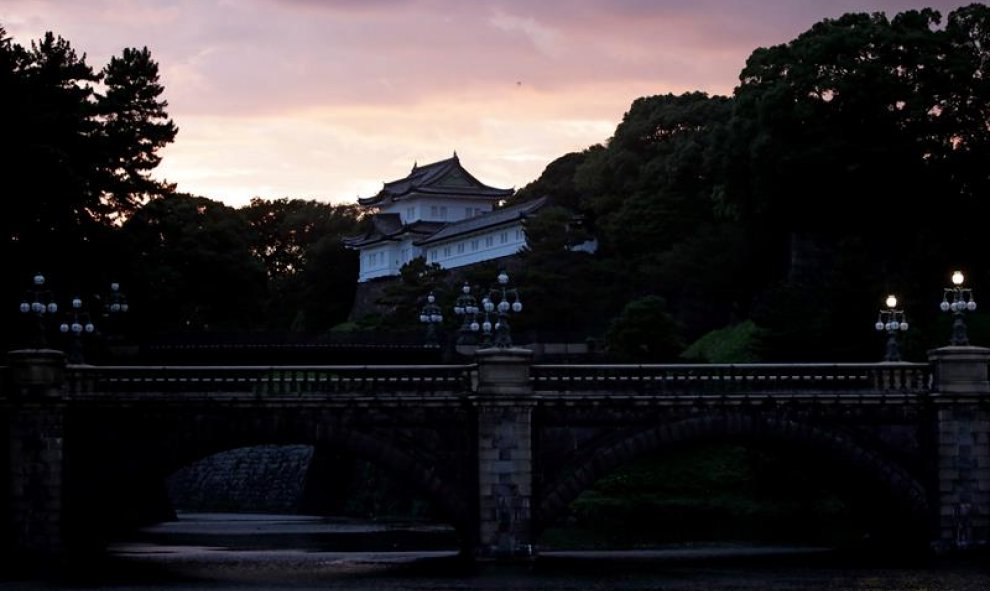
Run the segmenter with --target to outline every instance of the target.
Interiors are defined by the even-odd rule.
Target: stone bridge
[[[441,515],[458,530],[464,551],[478,557],[506,558],[533,555],[542,530],[599,477],[640,457],[704,443],[731,441],[790,450],[858,500],[863,515],[880,534],[943,548],[984,546],[990,538],[990,388],[987,375],[990,348],[950,347],[931,352],[930,363],[739,365],[535,365],[525,349],[480,350],[473,364],[432,366],[199,367],[120,367],[66,366],[62,353],[43,349],[11,352],[0,389],[0,526],[3,547],[14,555],[42,559],[99,547],[107,539],[107,515],[119,522],[135,521],[142,501],[163,494],[162,480],[179,467],[218,451],[257,444],[331,445],[377,464],[433,502]]]

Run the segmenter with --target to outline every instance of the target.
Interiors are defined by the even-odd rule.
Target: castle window
[[[492,247],[494,242],[494,237],[489,235],[485,239],[485,246],[488,247]]]
[[[501,232],[500,237],[500,243],[505,245],[508,241],[508,233],[506,232]]]
[[[464,253],[465,249],[465,242],[461,242],[457,244],[457,250],[458,254],[460,254]]]
[[[472,251],[474,251],[478,250],[479,246],[479,239],[475,239],[471,241],[471,247]]]

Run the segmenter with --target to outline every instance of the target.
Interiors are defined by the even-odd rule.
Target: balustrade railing
[[[678,396],[731,395],[764,396],[920,395],[931,391],[932,384],[932,366],[922,363],[850,364],[743,364],[615,365],[537,364],[530,367],[531,382],[536,393],[574,395],[655,395]],[[72,395],[123,394],[218,394],[272,396],[349,393],[354,394],[462,394],[476,391],[477,365],[388,365],[376,366],[69,366],[66,371],[65,393]],[[0,368],[0,396],[7,394],[9,374]]]
[[[530,369],[534,388],[537,392],[575,393],[599,392],[632,393],[664,395],[793,394],[921,394],[930,391],[931,372],[929,364],[852,364],[748,364],[730,365],[708,364],[651,365],[535,365]]]
[[[274,396],[347,393],[352,394],[385,394],[398,393],[437,394],[455,394],[470,390],[475,367],[470,365],[423,365],[419,366],[113,366],[106,367],[70,366],[67,370],[66,390],[69,395],[107,394],[137,395],[142,394],[236,394],[263,396]]]

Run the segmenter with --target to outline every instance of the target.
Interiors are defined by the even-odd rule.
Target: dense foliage
[[[174,186],[152,176],[161,159],[160,150],[173,141],[179,131],[168,115],[158,68],[148,49],[125,49],[98,72],[65,39],[50,33],[26,47],[15,42],[0,27],[0,121],[5,137],[0,165],[5,213],[0,219],[0,254],[9,267],[2,294],[8,317],[17,319],[4,334],[6,347],[26,344],[26,327],[34,325],[14,315],[36,272],[47,275],[46,291],[64,308],[71,297],[81,296],[100,331],[124,332],[136,340],[163,333],[217,331],[322,332],[346,319],[351,305],[357,268],[356,256],[343,248],[341,238],[358,232],[360,221],[355,207],[296,200],[255,201],[239,210],[206,198],[174,193]],[[106,318],[110,282],[119,282],[130,304],[128,322]],[[49,343],[59,346],[59,337],[49,334]]]
[[[147,49],[126,49],[98,73],[64,39],[49,33],[26,48],[14,43],[0,27],[0,126],[5,131],[0,167],[3,185],[4,214],[0,220],[0,253],[20,271],[22,262],[68,272],[102,251],[109,226],[134,212],[139,205],[169,192],[170,186],[149,176],[160,160],[158,151],[173,140],[178,130],[167,116],[157,66]]]
[[[950,269],[961,267],[978,294],[989,287],[990,237],[981,227],[990,212],[990,7],[976,3],[943,16],[931,9],[896,14],[850,14],[820,22],[787,44],[754,50],[731,97],[692,93],[637,98],[607,143],[562,156],[512,199],[514,203],[547,196],[551,204],[528,222],[529,247],[509,269],[526,305],[512,329],[573,338],[603,339],[613,358],[638,361],[703,360],[878,359],[885,340],[871,328],[884,295],[897,292],[913,327],[907,336],[908,359],[946,341],[946,320],[938,317],[937,304]],[[15,309],[31,274],[41,269],[53,277],[53,292],[97,293],[114,278],[129,288],[141,331],[326,331],[345,322],[353,300],[358,258],[341,246],[341,237],[358,233],[364,221],[355,207],[289,199],[259,200],[237,210],[200,197],[174,194],[171,186],[152,177],[161,149],[176,137],[149,50],[128,49],[96,73],[65,39],[49,34],[25,49],[0,32],[0,110],[6,137],[1,165],[7,214],[0,220],[0,248],[15,280],[4,290],[7,310]],[[381,316],[346,325],[350,328],[414,328],[423,297],[432,290],[447,311],[463,281],[482,288],[493,282],[494,263],[447,274],[417,261],[381,296]],[[974,341],[990,342],[978,317],[973,320]],[[597,253],[573,248],[595,238]],[[459,320],[447,313],[448,334],[455,333]]]
[[[668,334],[671,347],[717,330],[703,346],[691,349],[692,360],[703,351],[727,350],[712,339],[731,338],[742,359],[877,359],[883,342],[871,329],[884,294],[898,292],[915,327],[908,336],[908,350],[914,355],[945,340],[936,307],[951,268],[963,267],[978,292],[987,285],[987,233],[981,229],[990,207],[990,106],[990,7],[976,4],[952,12],[944,22],[934,10],[911,11],[889,18],[881,14],[852,14],[819,23],[789,43],[752,52],[732,97],[713,97],[700,93],[637,98],[606,145],[568,155],[551,164],[539,180],[519,192],[518,201],[545,196],[578,212],[599,240],[598,266],[612,270],[607,279],[613,297],[602,310],[602,286],[583,287],[567,294],[568,305],[594,311],[594,317],[616,318],[609,333],[612,351],[628,359],[641,358],[660,334],[631,322],[619,323],[628,304],[654,295],[663,298],[680,331]],[[526,275],[536,293],[560,283],[555,261],[533,257]],[[746,320],[754,324],[746,332],[718,330]],[[631,354],[630,341],[642,345]]]

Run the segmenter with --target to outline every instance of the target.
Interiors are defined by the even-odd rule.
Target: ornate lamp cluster
[[[885,301],[886,308],[879,311],[878,319],[875,325],[876,331],[886,331],[888,338],[886,350],[885,361],[892,362],[901,360],[897,336],[898,332],[906,332],[909,327],[905,317],[904,311],[897,309],[897,298],[893,295],[888,295]]]
[[[964,287],[965,275],[959,270],[952,272],[951,279],[952,286],[943,289],[943,298],[939,306],[941,311],[953,314],[953,324],[950,345],[955,346],[968,346],[969,342],[965,320],[965,315],[978,309],[971,288]],[[888,295],[885,301],[886,307],[880,310],[875,327],[878,332],[886,332],[887,338],[885,361],[901,361],[897,337],[898,333],[906,332],[909,326],[903,310],[897,308],[897,298],[893,295]]]
[[[46,319],[53,319],[60,310],[51,291],[45,288],[46,280],[43,274],[39,273],[32,278],[32,288],[27,291],[24,299],[19,305],[19,311],[25,315],[33,315],[37,318],[32,339],[33,347],[40,348],[46,346]],[[68,362],[73,363],[83,363],[82,335],[96,333],[96,328],[82,299],[78,296],[71,299],[69,311],[65,312],[62,321],[58,326],[58,331],[71,339],[68,354]],[[120,284],[115,282],[110,284],[110,291],[103,304],[104,312],[107,317],[114,317],[127,312],[129,308],[126,298],[120,291]]]
[[[509,276],[504,270],[499,272],[496,285],[486,291],[479,304],[469,284],[465,281],[453,308],[455,316],[461,320],[457,344],[472,344],[477,342],[481,347],[511,347],[512,343],[508,318],[510,313],[520,313],[523,308],[518,289],[509,286]],[[444,321],[432,291],[420,315],[420,321],[427,325],[427,344],[437,344],[436,325]]]
[[[83,309],[83,303],[80,297],[74,297],[71,302],[71,310],[68,315],[69,322],[63,322],[59,327],[59,331],[64,334],[71,334],[72,340],[68,357],[68,362],[77,364],[83,362],[83,351],[81,337],[82,333],[91,334],[95,331],[95,326],[91,321],[88,312]]]
[[[952,287],[943,288],[943,299],[939,308],[944,312],[951,312],[954,318],[952,334],[950,344],[956,346],[967,346],[969,342],[964,317],[966,313],[975,311],[977,306],[973,296],[972,289],[963,287],[965,277],[961,271],[956,271],[951,275]]]
[[[33,287],[26,292],[25,297],[19,305],[20,312],[26,315],[35,315],[37,319],[34,336],[32,340],[35,348],[42,348],[46,345],[45,332],[45,315],[52,316],[57,313],[58,307],[54,300],[52,292],[45,287],[46,279],[43,274],[39,273],[32,278]]]
[[[107,314],[111,315],[123,313],[127,312],[129,308],[126,297],[120,291],[120,284],[116,282],[112,282],[110,285],[110,292],[106,297],[105,310]]]
[[[480,309],[475,298],[471,293],[471,288],[466,281],[461,289],[461,295],[458,296],[454,308],[454,314],[463,320],[459,331],[458,344],[466,344],[473,340],[474,335],[478,333],[481,327],[478,320]]]
[[[440,324],[443,320],[441,308],[436,303],[436,296],[431,292],[427,297],[427,302],[422,309],[420,316],[420,321],[426,325],[427,329],[426,341],[427,345],[434,346],[438,344],[436,325]]]
[[[509,287],[509,277],[503,269],[497,277],[497,284],[489,290],[489,294],[482,300],[482,310],[484,314],[484,320],[481,324],[483,339],[483,345],[492,345],[503,348],[512,346],[510,327],[508,321],[509,312],[517,313],[521,312],[523,308],[518,289]],[[497,313],[497,319],[492,327],[492,316]]]

